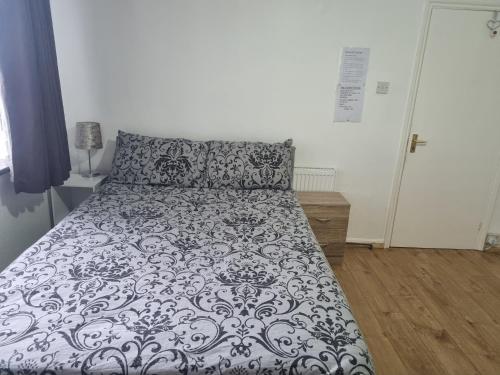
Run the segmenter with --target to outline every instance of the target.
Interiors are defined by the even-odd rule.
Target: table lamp
[[[88,159],[89,169],[88,173],[82,173],[81,175],[85,177],[94,177],[100,174],[92,171],[91,162],[91,150],[102,149],[102,140],[100,128],[100,124],[96,122],[76,122],[76,136],[75,147],[78,149],[88,150]]]

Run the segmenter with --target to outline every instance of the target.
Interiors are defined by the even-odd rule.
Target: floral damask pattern
[[[60,224],[27,250],[0,275],[0,373],[5,374],[165,374],[236,375],[263,374],[374,374],[369,353],[340,288],[311,232],[304,214],[292,191],[212,189],[196,189],[110,183],[66,217]]]
[[[189,187],[203,187],[208,149],[207,142],[198,142],[182,139],[169,139],[143,136],[119,131],[117,141],[112,170],[110,176],[112,180],[122,183],[145,184],[158,184],[170,186]]]
[[[287,190],[291,188],[292,176],[292,152],[291,141],[271,144],[256,142],[233,142],[211,141],[207,165],[207,186],[213,188],[228,187],[238,189],[270,189]]]

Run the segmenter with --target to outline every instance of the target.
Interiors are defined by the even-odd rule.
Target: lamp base
[[[93,172],[85,172],[81,173],[81,176],[87,178],[91,178],[95,177],[100,176],[100,173],[98,172],[91,171]]]

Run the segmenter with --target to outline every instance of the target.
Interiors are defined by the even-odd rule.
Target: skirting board
[[[384,240],[382,239],[376,239],[356,238],[347,238],[345,243],[350,243],[368,245],[372,245],[373,248],[383,248],[384,246]]]

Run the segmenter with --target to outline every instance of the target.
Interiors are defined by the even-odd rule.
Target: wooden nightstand
[[[343,259],[345,243],[348,225],[350,206],[349,202],[339,192],[297,192],[298,199],[307,216],[310,225],[317,239],[329,261],[333,264],[341,264]]]

